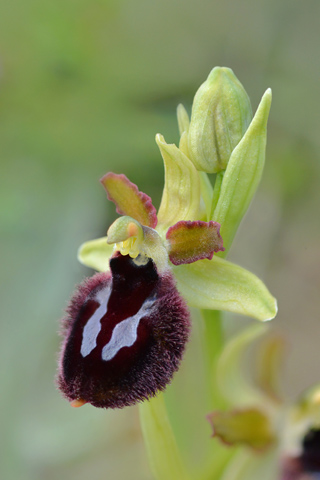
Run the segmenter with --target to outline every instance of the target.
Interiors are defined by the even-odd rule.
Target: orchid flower
[[[236,480],[241,479],[252,480],[256,478],[287,480],[312,480],[320,475],[320,386],[315,386],[305,391],[295,403],[286,400],[281,390],[279,377],[284,355],[284,342],[281,336],[270,335],[261,343],[257,356],[250,361],[255,367],[255,381],[249,380],[244,370],[245,354],[251,344],[255,343],[260,337],[268,333],[268,326],[259,324],[251,326],[229,340],[218,360],[216,368],[217,384],[224,399],[224,409],[211,412],[207,417],[212,427],[213,436],[229,448],[233,456],[220,479]]]
[[[154,476],[160,480],[176,480],[189,478],[181,463],[162,397],[159,393],[164,390],[179,367],[189,337],[190,323],[189,307],[200,308],[211,324],[219,310],[248,316],[261,321],[271,320],[277,313],[276,301],[262,281],[249,271],[224,259],[259,184],[264,166],[267,122],[271,103],[271,90],[266,91],[253,118],[249,99],[243,87],[230,69],[215,67],[198,91],[193,102],[191,120],[182,104],[177,110],[180,139],[179,146],[168,144],[160,134],[156,135],[156,141],[163,159],[165,176],[162,199],[157,212],[148,195],[140,191],[124,174],[108,173],[102,177],[101,182],[120,216],[109,228],[105,237],[86,242],[79,248],[78,257],[81,263],[98,271],[77,288],[62,322],[63,339],[59,363],[58,384],[63,395],[76,407],[86,403],[105,408],[120,408],[140,402],[142,427]],[[214,349],[209,335],[206,343],[212,359]],[[216,174],[213,187],[208,173]]]

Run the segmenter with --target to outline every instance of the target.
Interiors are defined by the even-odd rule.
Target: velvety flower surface
[[[185,303],[175,288],[175,282],[169,273],[159,277],[154,263],[150,258],[144,265],[139,265],[128,255],[117,253],[110,260],[111,273],[99,273],[88,279],[79,287],[68,308],[68,314],[64,321],[65,341],[62,351],[59,378],[60,389],[70,401],[76,401],[75,406],[88,402],[97,407],[119,408],[130,405],[149,397],[165,387],[178,367],[187,341],[189,328],[189,314]]]

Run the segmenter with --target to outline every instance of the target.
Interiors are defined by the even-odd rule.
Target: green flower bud
[[[252,112],[250,100],[242,85],[233,73],[231,69],[223,67],[215,67],[211,72],[205,82],[201,85],[196,94],[193,102],[191,120],[188,135],[188,149],[190,157],[197,169],[209,173],[215,173],[225,169],[231,154],[233,150],[243,137],[252,119]]]

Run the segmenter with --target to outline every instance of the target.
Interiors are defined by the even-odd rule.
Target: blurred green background
[[[284,333],[289,346],[284,381],[287,394],[292,396],[319,379],[319,346],[320,226],[319,222],[320,192],[318,186],[320,179],[320,92],[319,31],[320,3],[316,0],[225,0],[161,0],[58,0],[51,2],[36,0],[14,0],[0,4],[0,134],[1,156],[0,196],[1,260],[1,295],[0,354],[1,358],[0,431],[0,477],[4,480],[111,479],[151,480],[151,476],[142,444],[136,407],[118,411],[99,411],[89,406],[74,410],[61,398],[54,385],[59,320],[76,283],[92,272],[76,262],[76,250],[82,242],[103,235],[115,216],[114,206],[108,202],[98,179],[109,170],[124,173],[159,204],[163,183],[162,161],[154,141],[156,132],[162,133],[168,142],[178,142],[175,114],[176,105],[182,101],[189,111],[194,93],[215,65],[231,67],[250,95],[254,111],[265,88],[272,87],[274,96],[270,119],[266,170],[259,192],[239,231],[230,258],[261,276],[279,300],[279,315],[274,322],[275,328]],[[198,373],[191,346],[183,367],[176,377],[176,386],[185,378],[181,409],[186,415],[204,423],[203,412],[197,410],[195,384]],[[234,317],[229,322],[244,326],[246,319]]]

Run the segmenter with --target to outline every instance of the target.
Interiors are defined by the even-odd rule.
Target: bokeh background
[[[194,93],[215,65],[232,67],[250,95],[254,111],[266,87],[272,87],[274,96],[270,119],[266,170],[261,186],[237,236],[230,258],[261,276],[279,300],[279,314],[273,325],[287,338],[287,359],[283,379],[286,395],[294,397],[310,384],[319,380],[320,234],[319,214],[320,204],[320,123],[319,2],[315,0],[225,0],[76,0],[16,0],[0,4],[0,142],[1,148],[0,203],[1,253],[0,396],[0,477],[4,480],[111,479],[151,480],[151,476],[142,443],[136,407],[118,411],[99,411],[89,406],[74,410],[61,398],[54,385],[58,339],[58,323],[75,284],[92,272],[76,262],[76,250],[82,242],[103,235],[115,216],[114,206],[108,202],[98,179],[107,171],[124,172],[159,204],[163,182],[163,166],[154,139],[156,132],[162,133],[168,142],[178,142],[175,107],[182,101],[189,111]],[[188,417],[204,423],[203,412],[198,416],[195,388],[198,372],[192,346],[174,383],[182,389],[181,411]],[[248,320],[233,316],[228,322],[243,327]]]

